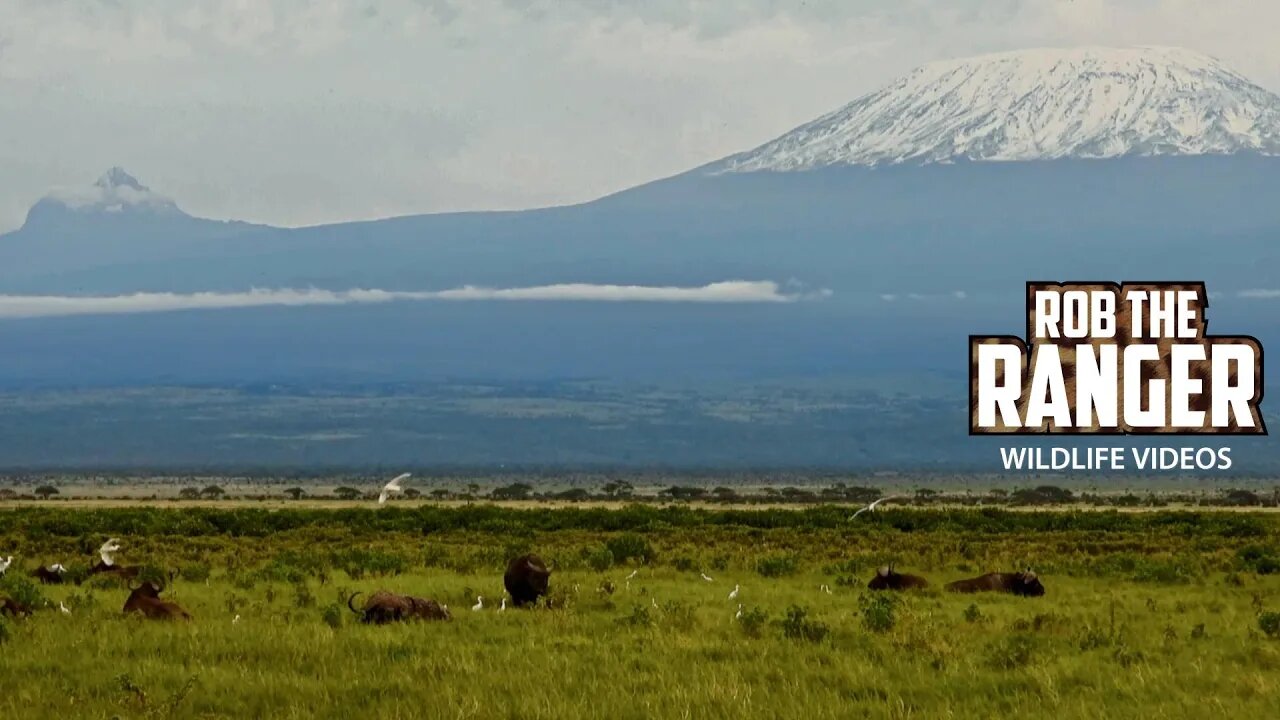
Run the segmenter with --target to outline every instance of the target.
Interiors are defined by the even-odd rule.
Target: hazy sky
[[[1269,89],[1280,91],[1280,3],[1275,0],[883,0],[737,1],[639,0],[362,0],[0,0],[0,232],[20,225],[28,206],[53,187],[90,184],[108,166],[119,164],[196,215],[293,225],[452,209],[513,208],[583,200],[670,174],[752,147],[930,60],[1032,46],[1178,44],[1215,55]]]

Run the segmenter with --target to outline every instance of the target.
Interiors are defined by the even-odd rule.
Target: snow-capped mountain
[[[117,165],[109,169],[91,186],[74,188],[61,188],[53,191],[37,204],[51,205],[80,213],[130,213],[141,212],[153,214],[181,214],[179,208],[171,198],[155,192],[140,183],[136,178]]]
[[[1241,152],[1280,155],[1280,98],[1210,57],[1177,47],[1039,49],[993,54],[925,65],[887,86],[757,148],[730,157],[707,168],[710,173],[807,170],[823,166],[1031,160],[1133,156],[1231,154]]]

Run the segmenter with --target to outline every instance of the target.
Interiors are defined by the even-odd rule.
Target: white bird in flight
[[[114,565],[113,555],[121,549],[118,539],[110,538],[99,548],[99,555],[105,565]]]
[[[707,582],[712,582],[713,578],[702,572],[701,577],[702,579]]]
[[[6,574],[8,569],[12,563],[13,558],[12,554],[6,558],[0,560],[0,577],[2,577]]]
[[[739,593],[740,586],[736,583],[734,588],[729,594],[727,599],[734,600],[738,597]]]
[[[888,500],[901,498],[901,495],[891,495],[883,497],[872,502],[868,505],[856,511],[849,519],[852,520],[864,512],[870,511],[874,512],[880,504]]]
[[[476,604],[471,607],[472,611],[479,611],[483,610],[483,596],[478,596],[477,600],[478,600]]]
[[[59,606],[60,612],[64,614],[71,614],[71,610],[65,606],[64,602],[60,601]]]
[[[412,474],[406,473],[398,476],[386,484],[382,490],[378,498],[378,504],[383,505],[391,494],[400,494],[403,490],[399,484],[410,477]]]

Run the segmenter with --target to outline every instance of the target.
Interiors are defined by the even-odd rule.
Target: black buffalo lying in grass
[[[47,567],[42,565],[31,572],[31,576],[37,578],[41,584],[62,584],[64,581],[64,574],[67,570],[60,564],[54,564]]]
[[[945,586],[948,591],[965,593],[984,592],[1004,592],[1027,597],[1037,597],[1045,595],[1045,590],[1035,573],[1028,569],[1021,572],[1009,573],[989,573],[975,578],[953,582]]]
[[[891,564],[880,568],[875,576],[868,584],[869,590],[894,590],[899,591],[903,590],[922,589],[929,587],[926,578],[915,575],[898,573]]]
[[[348,599],[348,607],[354,612],[360,615],[363,623],[382,624],[412,619],[433,620],[451,620],[451,615],[447,607],[433,600],[379,590],[368,597],[361,610],[354,607],[354,600],[360,593],[353,593]]]
[[[175,603],[160,599],[161,588],[148,580],[132,590],[124,605],[123,610],[124,614],[139,613],[148,619],[174,620],[178,619],[191,620],[191,615]]]
[[[9,615],[16,618],[26,616],[30,616],[32,612],[31,608],[12,598],[4,598],[3,602],[0,602],[0,615]]]
[[[100,561],[88,569],[86,577],[92,577],[96,575],[102,575],[110,577],[115,577],[125,581],[131,581],[136,580],[142,571],[142,567],[137,565],[131,565],[127,566],[112,564],[108,564],[102,561]]]
[[[512,598],[514,605],[518,607],[536,604],[539,598],[547,594],[551,572],[541,558],[533,554],[527,554],[510,560],[504,578],[504,586]]]

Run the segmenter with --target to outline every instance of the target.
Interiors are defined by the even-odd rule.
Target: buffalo
[[[919,589],[928,588],[928,583],[925,578],[915,575],[899,573],[890,564],[880,568],[867,586],[871,590],[893,590],[897,591]]]
[[[154,583],[147,581],[132,590],[124,605],[123,610],[124,614],[141,613],[145,618],[166,620],[173,619],[191,620],[191,615],[177,604],[172,602],[160,599],[161,588]]]
[[[18,617],[29,616],[32,614],[31,608],[15,599],[6,597],[0,605],[0,615],[9,615],[16,618]]]
[[[1026,597],[1037,597],[1045,595],[1045,589],[1035,573],[1030,568],[1021,572],[1009,573],[992,572],[975,578],[957,581],[946,585],[947,591],[964,593],[985,592],[1004,592]]]
[[[353,593],[348,599],[347,604],[352,611],[361,616],[361,622],[371,624],[383,624],[411,619],[434,620],[450,620],[451,615],[447,607],[433,600],[379,590],[368,597],[361,610],[354,607],[354,600],[360,593]]]
[[[142,570],[142,566],[134,565],[125,566],[113,564],[109,564],[103,561],[100,561],[88,569],[87,576],[91,576],[102,574],[118,578],[125,581],[131,581],[137,579]]]
[[[66,568],[60,564],[56,563],[47,567],[41,566],[31,572],[31,576],[37,578],[41,584],[62,584],[64,581],[64,575]]]
[[[504,586],[512,598],[514,605],[518,607],[536,604],[539,598],[547,594],[551,571],[538,555],[526,554],[510,561],[504,576]]]

